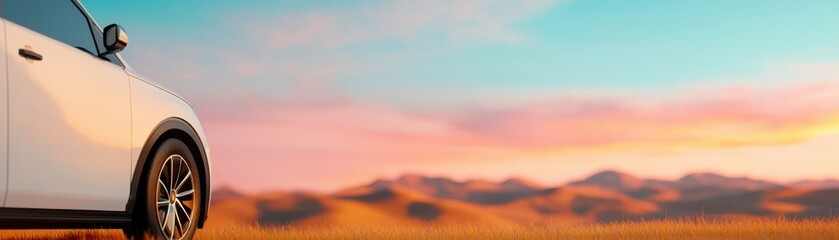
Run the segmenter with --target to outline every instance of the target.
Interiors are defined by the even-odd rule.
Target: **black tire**
[[[138,189],[138,204],[135,208],[135,225],[123,229],[128,239],[141,239],[149,237],[163,239],[193,239],[197,226],[198,218],[203,206],[201,198],[201,181],[195,159],[186,144],[177,139],[166,139],[154,149],[149,163],[144,171],[143,184]]]

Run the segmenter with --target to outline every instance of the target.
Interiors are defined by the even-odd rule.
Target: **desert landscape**
[[[839,182],[831,179],[779,183],[742,177],[732,177],[709,173],[690,174],[676,180],[644,179],[616,171],[603,171],[586,178],[559,186],[546,186],[523,179],[514,178],[499,182],[480,180],[457,181],[442,177],[430,177],[419,175],[405,175],[396,179],[386,179],[328,194],[304,192],[272,192],[253,195],[242,194],[231,188],[222,188],[215,191],[209,226],[246,225],[285,227],[373,226],[395,225],[462,224],[503,225],[517,224],[540,225],[573,225],[636,221],[667,220],[692,218],[723,219],[758,217],[771,217],[789,219],[829,219],[834,217],[834,209],[839,209]]]

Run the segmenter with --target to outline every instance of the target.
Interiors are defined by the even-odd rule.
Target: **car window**
[[[91,54],[98,53],[87,19],[73,2],[69,0],[57,1],[59,0],[7,0],[3,2],[4,17],[8,20],[71,46],[87,52]]]

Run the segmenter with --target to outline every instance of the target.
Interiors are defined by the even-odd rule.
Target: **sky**
[[[560,184],[605,169],[615,169],[646,177],[675,178],[687,173],[707,171],[779,181],[839,177],[839,63],[839,2],[835,1],[566,1],[549,0],[305,1],[81,1],[100,25],[120,23],[132,40],[123,54],[131,67],[188,99],[196,108],[211,147],[214,187],[227,186],[245,191],[300,190],[331,191],[377,179],[415,173],[459,179],[523,177],[547,184]]]

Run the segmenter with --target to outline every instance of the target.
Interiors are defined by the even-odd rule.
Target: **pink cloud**
[[[244,99],[240,102],[204,101],[197,107],[212,145],[220,179],[238,179],[234,182],[249,182],[254,189],[268,189],[283,186],[288,183],[259,181],[259,176],[284,175],[284,179],[305,178],[307,182],[293,185],[299,187],[340,186],[334,182],[344,179],[424,166],[437,166],[523,157],[535,152],[643,150],[660,151],[782,144],[802,141],[823,135],[839,133],[839,101],[839,85],[831,81],[774,88],[726,88],[706,93],[685,93],[685,97],[664,102],[645,103],[640,99],[565,99],[520,105],[515,107],[466,109],[454,114],[415,113],[373,104],[362,103],[339,97],[308,99],[300,96],[277,100]]]
[[[779,143],[804,140],[818,133],[806,133],[810,127],[833,124],[839,114],[839,85],[834,82],[822,82],[798,85],[779,89],[768,89],[740,87],[721,88],[684,98],[649,104],[641,104],[631,99],[613,99],[607,100],[585,99],[567,100],[522,106],[515,109],[479,109],[470,111],[457,118],[456,124],[471,133],[506,142],[511,146],[538,148],[556,148],[599,147],[612,145],[633,144],[652,145],[658,147],[696,147],[715,142],[724,145]],[[744,135],[756,136],[751,138],[743,138]]]
[[[238,183],[249,183],[246,189],[270,189],[284,184],[263,180],[273,178],[265,176],[283,175],[282,179],[307,179],[303,186],[335,185],[336,181],[381,168],[407,162],[416,163],[424,160],[445,159],[452,156],[482,154],[472,148],[481,141],[447,124],[443,120],[412,115],[381,107],[342,100],[326,101],[304,101],[279,103],[271,101],[249,101],[237,103],[219,103],[205,111],[199,108],[207,134],[213,147],[214,158],[218,159],[215,172],[219,178]]]

